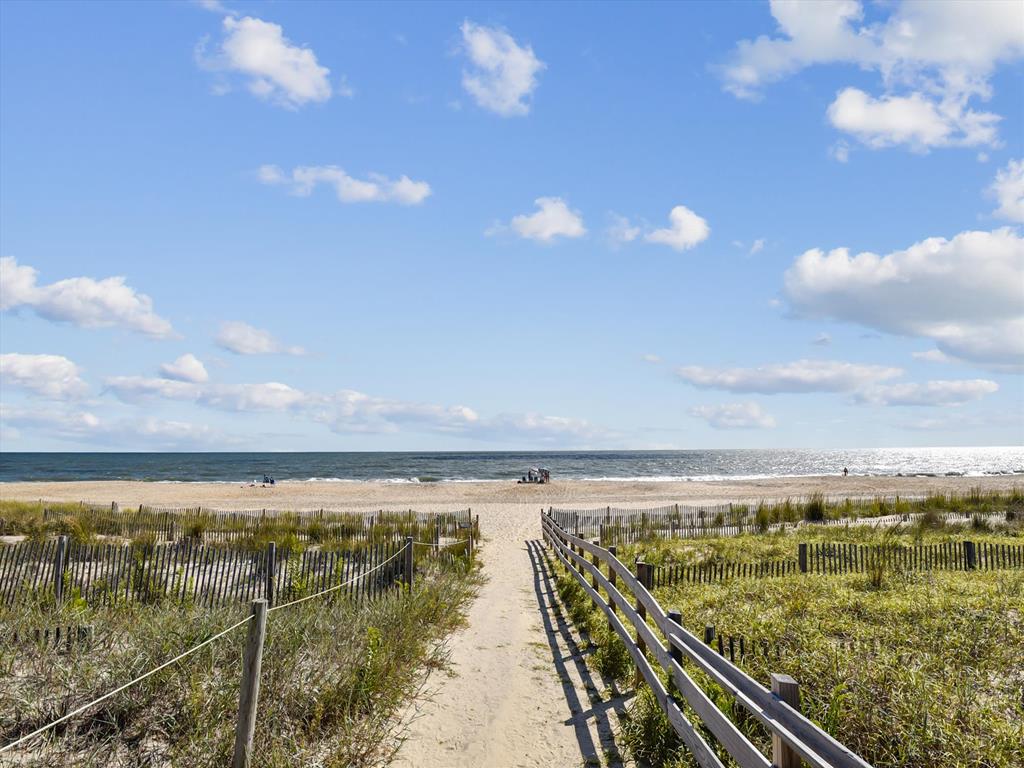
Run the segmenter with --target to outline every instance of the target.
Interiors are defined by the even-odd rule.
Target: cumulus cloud
[[[315,53],[308,48],[297,46],[285,37],[280,25],[249,16],[239,18],[229,14],[222,21],[224,36],[218,51],[212,55],[207,55],[204,42],[197,48],[197,60],[201,66],[211,70],[237,73],[245,78],[248,90],[257,97],[289,109],[296,109],[310,102],[323,102],[331,98],[330,70],[318,63]]]
[[[156,338],[168,338],[174,335],[171,324],[153,312],[153,303],[149,296],[137,292],[126,284],[124,277],[111,277],[99,280],[87,277],[73,277],[45,285],[38,285],[38,272],[32,267],[20,264],[12,257],[0,257],[0,310],[5,311],[29,308],[42,318],[57,322],[67,322],[83,328],[121,327]]]
[[[710,228],[704,219],[685,206],[677,204],[669,213],[670,227],[652,231],[645,235],[645,239],[649,242],[667,245],[678,251],[683,251],[693,247],[707,239],[710,233]]]
[[[805,315],[858,323],[869,328],[897,334],[931,339],[947,355],[987,365],[1024,365],[1024,304],[1021,300],[1021,287],[1024,283],[1024,239],[1009,228],[988,232],[980,231],[964,232],[950,239],[931,238],[883,256],[868,252],[852,255],[845,247],[826,252],[814,248],[799,256],[785,274],[785,294],[794,308]]]
[[[80,368],[68,358],[59,355],[6,353],[0,355],[0,380],[4,385],[18,387],[39,396],[56,400],[65,400],[83,395],[88,387],[80,377]]]
[[[480,107],[504,116],[521,116],[529,113],[531,95],[537,86],[537,76],[546,65],[537,58],[529,45],[521,46],[505,31],[499,28],[479,25],[467,20],[461,26],[464,52],[472,66],[463,72],[462,85]]]
[[[541,197],[534,201],[538,211],[529,215],[518,215],[513,218],[508,226],[521,237],[548,243],[558,237],[579,238],[587,233],[580,213],[569,208],[567,202],[558,197]],[[489,234],[504,228],[500,226],[497,230],[490,230]]]
[[[755,255],[762,251],[767,241],[763,238],[759,238],[754,240],[749,250],[749,255]]]
[[[881,148],[903,144],[916,151],[924,151],[933,147],[992,145],[996,143],[999,116],[991,113],[980,113],[967,109],[957,100],[936,102],[919,93],[902,96],[889,95],[875,98],[859,89],[850,87],[839,92],[827,111],[828,119],[834,127],[852,135],[871,148]],[[840,161],[845,162],[848,154]]]
[[[990,77],[998,65],[1024,56],[1024,9],[1019,3],[985,0],[970,2],[895,2],[886,20],[864,24],[862,3],[852,0],[821,0],[811,3],[788,0],[773,0],[770,7],[781,34],[741,41],[722,72],[726,89],[742,98],[759,98],[766,85],[818,64],[844,63],[879,72],[885,93],[877,97],[855,88],[843,89],[828,111],[832,124],[874,148],[902,144],[918,150],[944,146],[997,144],[997,115],[969,108],[971,98],[988,99],[991,95]],[[845,162],[847,150],[838,158]]]
[[[957,405],[978,400],[999,390],[997,382],[983,379],[971,380],[935,380],[922,383],[900,383],[871,386],[855,394],[855,400],[862,403],[887,406],[944,406]]]
[[[1024,159],[1019,160],[1011,160],[1005,168],[998,171],[995,180],[989,189],[990,194],[996,199],[999,206],[993,215],[1015,222],[1024,223]]]
[[[646,362],[654,364],[658,364],[662,362],[662,359],[659,355],[647,353],[642,355],[642,360]]]
[[[179,356],[174,362],[162,364],[160,368],[161,375],[166,378],[185,382],[200,383],[207,381],[209,377],[206,369],[202,362],[190,352]]]
[[[751,368],[720,368],[696,366],[677,367],[676,373],[682,379],[699,388],[718,389],[739,393],[758,393],[762,394],[828,392],[851,392],[883,380],[894,378],[902,375],[903,371],[898,368],[874,365],[867,365],[838,361],[803,360],[793,362],[768,365]]]
[[[299,356],[306,354],[305,349],[299,346],[288,346],[279,341],[268,331],[260,329],[240,321],[227,321],[222,324],[215,339],[218,346],[239,355],[250,355],[281,354]]]
[[[776,424],[775,418],[763,411],[759,404],[752,402],[743,402],[730,404],[712,405],[706,405],[695,407],[690,410],[690,415],[704,420],[711,426],[717,429],[755,429],[774,428]]]
[[[303,197],[309,196],[318,185],[323,184],[334,188],[338,200],[343,203],[380,202],[393,202],[405,205],[419,205],[433,192],[426,181],[415,181],[404,175],[395,180],[376,173],[368,173],[366,179],[358,179],[349,175],[338,166],[300,166],[287,173],[275,165],[262,165],[257,172],[257,177],[262,183],[270,185],[286,185],[291,194]]]

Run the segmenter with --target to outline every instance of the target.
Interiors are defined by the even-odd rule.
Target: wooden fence
[[[988,542],[950,541],[935,544],[915,545],[862,545],[850,543],[798,543],[797,558],[747,563],[743,562],[717,561],[688,565],[672,563],[654,566],[653,582],[655,587],[671,586],[675,584],[723,582],[735,578],[773,578],[805,573],[828,575],[854,573],[867,573],[877,568],[907,572],[925,570],[992,570],[1024,567],[1024,545]]]
[[[562,563],[607,618],[609,627],[622,639],[642,679],[646,682],[677,733],[700,767],[723,768],[723,762],[684,709],[692,710],[716,742],[741,768],[799,767],[801,759],[814,768],[867,768],[869,764],[800,714],[798,684],[786,675],[772,675],[772,690],[765,688],[682,626],[679,612],[666,613],[650,592],[653,587],[653,570],[646,564],[638,561],[635,573],[615,557],[614,547],[608,549],[567,532],[553,517],[541,514],[543,534],[555,557]],[[772,733],[772,758],[770,762],[693,679],[683,666],[684,659],[709,677]],[[663,684],[660,672],[667,675],[669,686]]]
[[[608,507],[596,509],[561,509],[549,508],[547,514],[563,529],[588,539],[597,538],[603,545],[632,543],[650,538],[688,538],[733,536],[750,532],[793,531],[806,525],[827,526],[869,525],[874,526],[890,526],[902,523],[912,523],[923,515],[922,511],[889,515],[834,518],[811,522],[800,519],[801,510],[789,501],[746,504],[724,504],[700,506],[670,505],[652,508],[634,509]],[[970,523],[975,515],[956,512],[938,513],[946,523]],[[765,518],[772,519],[781,511],[798,516],[790,521],[764,522]],[[837,499],[826,502],[832,509],[844,507]],[[907,498],[896,497],[891,503],[907,502]]]
[[[237,541],[252,537],[283,537],[293,535],[300,540],[309,542],[342,540],[376,542],[389,537],[397,540],[411,535],[415,538],[437,535],[443,538],[456,538],[459,531],[475,524],[470,509],[441,513],[406,510],[343,511],[331,510],[283,511],[270,509],[227,511],[201,507],[175,508],[138,507],[124,509],[113,503],[109,506],[82,504],[77,508],[43,506],[42,519],[44,527],[68,534],[67,526],[78,525],[97,535],[131,537],[152,536],[159,540],[173,540],[184,537],[197,538],[207,541]],[[0,515],[0,533],[19,533],[17,519],[4,520]]]
[[[394,556],[408,545],[404,542],[386,542],[348,551],[305,550],[300,552],[277,548],[273,541],[262,550],[254,552],[228,546],[184,540],[158,545],[120,544],[79,544],[62,537],[41,542],[29,541],[0,546],[0,604],[8,605],[32,598],[81,598],[94,605],[122,601],[189,600],[209,606],[264,597],[271,603],[307,592],[316,592],[350,580],[391,559],[389,564],[344,590],[348,596],[358,599],[376,596],[402,578],[404,558]]]

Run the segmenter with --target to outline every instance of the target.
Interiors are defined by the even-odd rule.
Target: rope
[[[424,542],[414,541],[413,544],[421,546],[427,546],[433,548],[437,548],[438,550],[467,543],[469,539],[461,539],[444,545],[436,545],[431,542]]]
[[[405,546],[386,560],[373,567],[373,568],[358,575],[346,582],[334,586],[317,593],[300,598],[284,604],[274,606],[268,609],[268,613],[287,607],[301,603],[337,590],[351,584],[381,568],[405,552]]]
[[[188,656],[246,623],[252,618],[252,613],[236,623],[206,640],[153,669],[141,675],[129,682],[70,712],[56,720],[0,748],[0,753],[8,751],[28,740],[81,713],[94,705],[104,701]]]

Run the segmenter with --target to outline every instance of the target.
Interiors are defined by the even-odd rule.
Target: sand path
[[[468,615],[468,627],[451,640],[453,677],[428,680],[429,698],[420,701],[406,713],[410,723],[409,738],[396,763],[404,768],[428,768],[598,765],[605,748],[611,747],[611,729],[603,712],[588,712],[592,698],[600,698],[571,632],[550,607],[556,598],[540,553],[539,508],[529,505],[489,505],[481,511],[481,527],[489,532],[480,556],[487,581]]]

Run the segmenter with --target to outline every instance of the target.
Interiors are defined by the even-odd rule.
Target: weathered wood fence
[[[42,521],[45,527],[68,533],[62,527],[78,525],[97,535],[131,537],[152,536],[159,540],[173,540],[184,537],[197,538],[207,541],[235,541],[257,536],[294,536],[303,541],[315,542],[342,539],[373,542],[389,537],[397,540],[409,535],[418,538],[436,531],[443,537],[455,537],[458,531],[474,523],[470,509],[441,513],[406,510],[341,511],[320,509],[303,511],[285,511],[269,509],[226,511],[202,507],[162,508],[143,506],[124,509],[113,503],[109,506],[82,504],[77,508],[42,506]],[[18,522],[15,518],[5,521],[0,514],[0,533],[18,533]]]
[[[850,543],[798,543],[796,558],[749,563],[745,562],[715,561],[696,564],[667,564],[652,566],[654,570],[653,582],[655,587],[686,583],[715,583],[737,578],[775,578],[801,573],[832,575],[852,573],[867,573],[879,567],[898,571],[949,570],[967,571],[1024,568],[1024,544],[1011,544],[981,541],[977,542],[963,540],[921,545],[862,545]]]
[[[799,519],[800,510],[788,501],[748,504],[728,504],[689,506],[676,504],[659,507],[638,509],[609,507],[594,509],[548,509],[548,515],[565,530],[588,539],[597,538],[603,545],[632,543],[650,538],[691,538],[733,536],[748,532],[793,531],[805,525],[829,527],[855,525],[889,526],[901,523],[912,523],[925,513],[918,512],[877,516],[848,517],[810,522]],[[955,512],[936,513],[947,523],[970,523],[974,515]],[[781,511],[796,518],[786,521],[765,523],[765,516],[772,519]],[[839,501],[828,501],[835,508],[843,509]]]
[[[638,561],[635,572],[616,558],[614,547],[608,549],[566,531],[552,516],[541,514],[543,534],[555,557],[563,564],[606,617],[610,628],[622,639],[642,679],[647,683],[674,729],[700,766],[723,767],[723,762],[687,714],[691,710],[721,747],[741,768],[798,767],[801,759],[814,768],[866,768],[869,764],[800,714],[798,684],[786,675],[772,675],[772,690],[768,690],[682,626],[679,612],[666,613],[650,592],[653,587],[653,570],[646,564]],[[773,750],[770,762],[693,679],[683,666],[684,660],[708,676],[772,733]],[[669,685],[663,684],[660,673],[667,674]]]
[[[261,552],[187,540],[163,544],[79,544],[62,537],[41,542],[26,541],[11,545],[0,545],[0,604],[12,604],[21,600],[51,596],[80,598],[94,604],[127,601],[187,600],[210,606],[265,597],[272,605],[276,599],[289,599],[298,594],[318,591],[348,581],[384,562],[405,546],[401,541],[386,542],[347,551],[304,550],[300,552],[277,548],[272,541]],[[346,589],[351,598],[374,597],[402,578],[403,560],[399,558]]]

